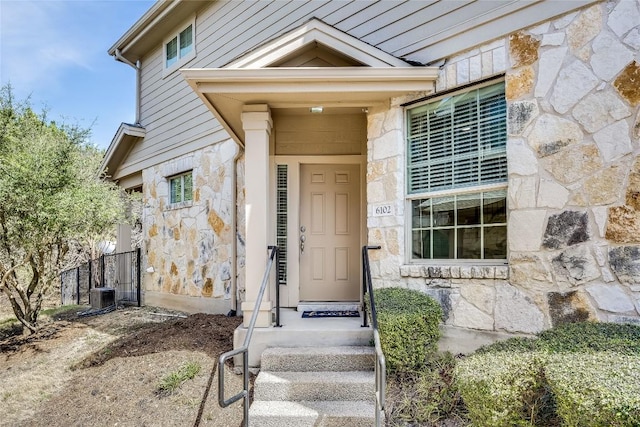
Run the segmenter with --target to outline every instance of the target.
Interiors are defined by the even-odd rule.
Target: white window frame
[[[413,258],[413,213],[412,204],[413,200],[451,196],[456,196],[468,194],[476,194],[502,190],[506,192],[505,202],[508,203],[508,176],[504,182],[433,191],[410,193],[409,163],[408,125],[407,120],[409,110],[446,98],[458,95],[502,82],[504,80],[493,80],[462,88],[431,97],[423,102],[404,107],[404,138],[407,154],[404,165],[406,183],[405,190],[405,261],[409,264],[440,265],[507,265],[508,253],[504,259],[485,259],[423,258]],[[455,224],[449,227],[456,230],[467,227]],[[454,237],[455,245],[457,250],[457,237]],[[477,224],[478,227],[484,228],[485,224]],[[505,207],[508,218],[508,205]],[[508,220],[503,224],[508,227]]]
[[[196,47],[196,20],[194,15],[189,21],[185,22],[175,31],[163,40],[162,49],[163,78],[166,77],[185,65],[185,64],[197,56]],[[191,50],[185,54],[181,56],[180,51],[180,34],[186,30],[190,25],[192,29],[192,39]],[[177,60],[171,64],[167,66],[167,45],[176,38]]]
[[[189,170],[179,174],[171,176],[167,178],[168,184],[168,191],[169,205],[171,208],[184,207],[192,205],[194,196],[194,189],[193,170]],[[181,200],[175,202],[172,197],[172,183],[177,180],[181,180]],[[186,176],[191,176],[191,194],[189,199],[185,201],[185,187],[184,182]]]

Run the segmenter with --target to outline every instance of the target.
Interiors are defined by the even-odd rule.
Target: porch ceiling
[[[306,108],[318,105],[325,107],[371,107],[388,104],[390,98],[418,91],[432,91],[437,75],[438,67],[387,67],[383,68],[365,67],[306,68],[215,69],[186,69],[180,70],[189,84],[230,134],[237,141],[244,145],[244,132],[242,128],[241,115],[244,105],[259,104],[267,104],[272,108]]]

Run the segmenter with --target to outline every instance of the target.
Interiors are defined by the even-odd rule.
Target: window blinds
[[[279,248],[280,254],[280,266],[277,274],[278,278],[278,283],[285,285],[287,282],[287,246],[288,204],[288,169],[287,165],[277,165],[276,200],[276,243]]]
[[[408,149],[408,192],[411,194],[476,186],[507,181],[506,140],[506,103],[504,95],[504,83],[497,84],[477,89],[461,94],[445,98],[410,110],[407,117]]]
[[[180,52],[180,57],[183,57],[192,50],[193,44],[193,36],[192,25],[190,25],[179,34]]]

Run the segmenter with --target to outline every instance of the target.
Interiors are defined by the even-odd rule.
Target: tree
[[[17,318],[31,333],[36,331],[38,317],[45,295],[57,281],[70,249],[113,227],[119,221],[123,220],[125,197],[115,184],[102,179],[99,169],[102,153],[86,142],[90,131],[75,126],[61,125],[47,121],[45,113],[35,114],[27,101],[18,102],[14,99],[10,85],[0,88],[0,291],[8,297]]]

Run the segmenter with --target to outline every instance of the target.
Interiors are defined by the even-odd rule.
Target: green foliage
[[[462,401],[457,388],[453,382],[456,360],[449,352],[437,355],[430,359],[425,369],[413,372],[395,372],[387,377],[387,402],[386,411],[389,425],[404,425],[409,422],[431,425],[452,417],[460,417]]]
[[[547,351],[556,353],[561,352],[582,352],[605,351],[640,355],[640,326],[628,324],[585,322],[567,324],[542,332],[539,336],[539,347]]]
[[[483,346],[476,350],[475,354],[493,353],[502,352],[530,352],[538,350],[537,342],[538,344],[538,338],[514,337],[506,340],[498,341],[489,345]]]
[[[64,267],[70,247],[75,247],[110,228],[123,219],[124,199],[116,185],[100,179],[99,168],[102,157],[101,151],[86,143],[89,131],[74,126],[60,125],[46,120],[46,114],[35,114],[27,102],[16,102],[9,86],[4,86],[0,92],[0,290],[7,295],[18,320],[31,331],[35,331],[43,297]]]
[[[428,357],[437,351],[437,343],[440,337],[439,325],[443,317],[442,309],[436,301],[427,295],[420,292],[401,288],[384,288],[374,290],[374,296],[377,312],[379,329],[382,347],[387,363],[387,368],[390,372],[418,370],[424,367]]]
[[[546,367],[547,378],[557,402],[557,411],[563,421],[563,425],[571,427],[626,426],[640,426],[640,356],[604,352],[600,353],[571,354],[569,353],[554,355]]]
[[[194,378],[201,370],[201,365],[196,362],[188,362],[184,364],[177,370],[162,378],[158,386],[157,391],[158,395],[168,395],[174,393],[177,388],[186,381]]]
[[[543,354],[528,352],[500,352],[475,355],[462,361],[457,365],[455,373],[459,389],[467,408],[469,416],[475,425],[484,426],[516,426],[533,425],[545,401],[544,394],[543,368],[545,361]]]
[[[497,342],[479,349],[475,354],[509,351],[541,351],[553,353],[566,352],[582,352],[605,351],[627,354],[640,354],[640,326],[628,324],[602,323],[591,322],[582,322],[564,324],[540,333],[537,338],[523,338],[519,337]]]
[[[77,305],[63,305],[65,306],[61,306],[47,309],[41,311],[41,315],[45,315],[51,317],[57,316],[57,315],[72,311],[76,311],[83,306]]]
[[[486,346],[460,363],[456,370],[456,380],[472,421],[477,425],[549,425],[551,420],[560,418],[563,424],[569,426],[621,426],[640,425],[640,327],[626,324],[596,323],[587,322],[562,325],[543,332],[536,338],[516,338]]]
[[[18,322],[19,321],[15,318],[6,318],[2,320],[0,320],[0,328],[1,328],[8,325],[10,326]]]

